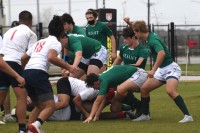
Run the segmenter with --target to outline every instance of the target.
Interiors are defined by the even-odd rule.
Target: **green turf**
[[[194,123],[181,124],[177,122],[183,118],[182,114],[180,111],[176,106],[174,102],[166,95],[164,87],[159,88],[151,93],[151,108],[150,108],[152,119],[151,121],[143,122],[133,122],[129,119],[109,120],[103,120],[95,122],[88,124],[83,124],[82,121],[77,121],[55,122],[48,122],[44,123],[42,127],[46,133],[131,133],[135,132],[144,133],[200,133],[200,127],[199,129],[200,121],[200,110],[199,106],[200,100],[200,82],[181,82],[179,86],[178,92],[182,95],[194,119]],[[5,125],[0,125],[0,133],[12,133],[17,132],[17,123],[10,123]],[[12,107],[15,102],[15,99],[12,94]],[[136,94],[137,97],[140,97],[140,94]]]

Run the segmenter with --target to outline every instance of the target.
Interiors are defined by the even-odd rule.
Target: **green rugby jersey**
[[[137,66],[144,69],[145,69],[146,64],[148,56],[148,52],[146,48],[139,44],[136,48],[133,49],[129,47],[124,43],[120,46],[120,52],[119,54],[122,59],[123,59],[124,65],[133,64],[135,64],[138,60],[140,58],[144,58],[144,59],[140,66]]]
[[[75,34],[86,36],[86,33],[84,29],[79,26],[75,25],[74,24],[72,33]],[[67,62],[70,64],[73,64],[75,57],[75,53],[71,51],[69,53]]]
[[[66,48],[75,53],[78,51],[82,51],[83,53],[83,57],[87,59],[90,58],[90,57],[101,49],[101,43],[98,41],[82,35],[73,34],[69,34],[67,35],[68,37],[68,47],[66,47]]]
[[[128,79],[137,71],[137,67],[128,65],[115,65],[117,66],[112,66],[111,68],[106,71],[105,71],[99,75],[100,84],[99,93],[98,95],[103,95],[107,94],[108,89],[111,87],[115,87]]]
[[[107,49],[108,49],[107,46],[107,36],[109,37],[114,34],[112,33],[111,29],[104,23],[99,21],[98,20],[94,26],[92,26],[88,24],[86,27],[86,36],[87,36],[96,40],[100,41],[103,46]]]
[[[146,44],[147,46],[150,50],[152,54],[153,60],[155,62],[157,58],[157,53],[162,50],[166,51],[165,52],[165,56],[164,59],[162,63],[159,67],[161,68],[166,66],[172,63],[173,61],[172,57],[170,56],[172,55],[170,55],[165,43],[164,42],[156,33],[150,32],[148,36]]]

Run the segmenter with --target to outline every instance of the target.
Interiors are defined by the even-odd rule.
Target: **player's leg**
[[[12,86],[12,87],[17,99],[16,106],[16,113],[18,121],[19,131],[26,131],[26,108],[27,92],[25,88],[19,86],[19,84],[17,80],[11,77],[9,77],[9,80]],[[21,76],[23,75],[23,71],[21,66],[18,63],[14,62],[7,62],[11,67],[13,69]]]
[[[132,121],[140,121],[149,120],[151,119],[149,115],[150,109],[149,111],[150,96],[150,92],[159,87],[163,85],[165,83],[161,81],[163,80],[164,81],[163,77],[160,73],[159,71],[155,71],[157,72],[155,73],[153,78],[148,78],[141,87],[140,89],[141,97],[141,105],[142,103],[141,113],[142,115]]]
[[[88,69],[87,74],[92,73],[99,74],[103,72],[105,69],[106,71],[108,60],[108,52],[105,47],[102,46],[100,50],[91,57],[90,60]]]
[[[6,122],[16,122],[16,118],[11,115],[11,111],[10,98],[10,92],[9,89],[3,104],[4,110],[4,116],[3,121]]]
[[[179,79],[181,75],[181,70],[177,63],[173,63],[169,65],[168,65],[166,69],[171,72],[166,75],[166,88],[167,94],[171,97],[182,112],[184,114],[184,118],[180,121],[179,122],[181,123],[192,122],[193,120],[192,116],[190,114],[182,97],[177,93],[178,83],[178,79]]]
[[[56,104],[56,110],[61,109],[68,106],[70,102],[71,90],[71,85],[69,81],[69,78],[68,77],[64,77],[60,79],[59,79],[56,85],[57,91],[57,95],[59,100],[58,101]]]
[[[26,105],[27,93],[25,89],[23,88],[18,87],[14,87],[13,89],[17,99],[16,108],[16,113],[18,120],[19,125],[21,123],[26,123]]]

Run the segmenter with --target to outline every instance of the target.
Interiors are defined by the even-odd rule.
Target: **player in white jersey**
[[[2,37],[0,35],[0,50],[3,44]]]
[[[32,32],[30,28],[32,27],[32,14],[28,11],[22,11],[19,15],[19,26],[14,27],[10,29],[4,34],[3,39],[3,44],[1,49],[0,50],[0,54],[2,54],[4,59],[9,65],[12,68],[20,75],[22,75],[23,69],[22,71],[21,62],[21,57],[26,51],[26,50],[30,48],[37,39],[36,35]],[[27,94],[26,90],[22,87],[19,86],[17,81],[15,79],[1,71],[0,72],[0,104],[2,104],[7,94],[9,86],[12,85],[15,94],[17,98],[16,112],[18,119],[19,128],[19,132],[25,132],[26,128],[25,121],[26,123],[26,98]]]
[[[95,88],[87,87],[84,81],[75,78],[69,77],[64,77],[60,79],[59,79],[57,83],[57,92],[59,100],[59,101],[56,105],[56,110],[66,107],[69,105],[71,106],[72,113],[75,115],[72,114],[72,118],[73,116],[77,115],[73,112],[77,112],[76,111],[75,107],[76,106],[86,118],[89,116],[89,111],[83,106],[83,102],[88,101],[95,99],[98,93],[98,90],[93,89]],[[74,107],[74,103],[75,105]]]
[[[55,104],[53,96],[53,90],[49,80],[49,75],[47,72],[48,69],[50,64],[51,63],[58,66],[68,70],[73,73],[74,73],[78,70],[76,68],[70,65],[59,58],[58,57],[62,49],[62,45],[60,42],[63,38],[65,34],[64,33],[63,23],[60,17],[58,16],[54,16],[50,23],[48,27],[49,35],[47,38],[39,40],[39,41],[34,44],[32,48],[27,51],[21,58],[23,68],[26,63],[24,74],[24,77],[26,81],[26,88],[29,96],[33,102],[35,106],[35,107],[31,113],[29,120],[28,132],[37,133],[41,133],[40,128],[44,121],[48,119],[54,111],[55,107]],[[26,64],[27,60],[29,62]]]

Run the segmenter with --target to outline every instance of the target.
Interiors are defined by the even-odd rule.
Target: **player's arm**
[[[55,105],[55,110],[57,110],[67,107],[69,104],[70,98],[71,97],[65,94],[59,94],[57,95],[58,97],[58,101]]]
[[[129,17],[125,17],[124,20],[127,24],[127,26],[128,24],[131,28],[132,24]]]
[[[25,85],[25,81],[24,78],[23,78],[17,73],[3,60],[2,56],[0,56],[0,69],[8,74],[13,77],[19,82],[19,86],[24,86]]]
[[[65,48],[63,49],[64,55],[63,59],[66,63],[67,62],[69,55],[69,50]],[[67,70],[62,68],[61,70],[63,70],[61,72],[63,77],[65,77],[69,76],[69,71],[67,71]]]
[[[25,67],[25,66],[28,62],[30,58],[31,57],[26,54],[24,54],[21,58],[21,63],[23,70]]]
[[[99,120],[100,115],[103,109],[105,108],[106,104],[106,98],[105,96],[101,104],[94,117],[93,121]]]
[[[48,55],[48,61],[55,65],[65,69],[68,70],[70,71],[68,72],[75,73],[78,71],[78,69],[72,66],[67,63],[66,63],[62,60],[61,60],[57,57],[57,53],[56,50],[52,49],[50,49]]]
[[[112,65],[112,66],[116,65],[120,65],[121,64],[123,60],[120,56],[119,54],[116,59],[114,61]]]
[[[73,101],[76,106],[83,114],[87,119],[89,115],[89,112],[87,112],[83,105],[82,100],[80,95],[78,95],[74,97]]]
[[[89,123],[92,119],[93,121],[93,119],[101,104],[102,103],[105,96],[104,95],[101,95],[97,96],[97,97],[93,105],[92,110],[89,116],[84,122],[85,123]]]
[[[165,51],[163,50],[159,51],[157,54],[157,58],[155,63],[151,71],[149,71],[148,76],[149,77],[151,78],[151,76],[152,78],[158,68],[162,63],[164,59],[165,55]]]
[[[81,60],[82,56],[82,51],[78,51],[75,53],[75,57],[73,65],[74,67],[78,67],[79,64]]]
[[[137,62],[134,64],[130,64],[137,67],[141,65],[144,60],[144,58],[140,57],[142,58],[139,58]]]

